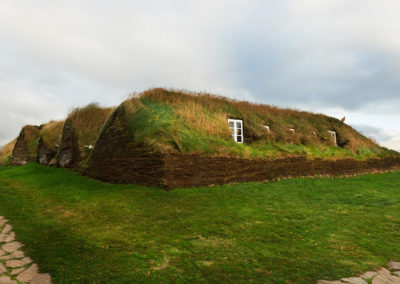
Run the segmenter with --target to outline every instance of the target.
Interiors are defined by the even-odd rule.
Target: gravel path
[[[342,278],[341,280],[332,281],[322,280],[318,280],[316,284],[366,284],[370,283],[375,284],[400,284],[400,262],[391,261],[387,264],[387,268],[382,267],[376,271],[368,271],[357,277]]]
[[[4,219],[4,217],[0,216],[0,284],[34,283],[37,284],[51,284],[52,282],[49,274],[41,274],[39,273],[37,264],[34,264],[30,258],[25,256],[22,250],[23,244],[15,240],[15,235],[12,229],[12,225],[8,224],[8,220]]]

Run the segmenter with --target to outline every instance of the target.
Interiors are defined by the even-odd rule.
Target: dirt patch
[[[152,270],[159,271],[157,270],[162,270],[167,268],[171,265],[169,264],[170,260],[166,257],[165,256],[163,262],[156,264],[155,263],[152,267]]]

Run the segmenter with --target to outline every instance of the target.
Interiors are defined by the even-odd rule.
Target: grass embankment
[[[0,214],[12,221],[18,239],[26,244],[25,250],[44,271],[51,273],[55,283],[111,283],[210,282],[311,283],[318,279],[337,279],[379,267],[391,259],[400,260],[400,172],[343,179],[329,179],[323,178],[286,180],[276,183],[252,183],[196,189],[180,189],[169,192],[154,188],[148,188],[131,185],[111,185],[88,179],[70,171],[32,164],[23,167],[13,168],[0,168]]]
[[[3,146],[0,150],[0,166],[7,163],[11,158],[12,152],[16,142],[16,139],[14,139],[14,140]]]
[[[160,89],[151,89],[129,99],[122,104],[126,111],[129,124],[137,145],[147,145],[162,152],[200,153],[217,156],[235,156],[247,158],[257,158],[262,157],[271,158],[301,155],[306,157],[327,159],[350,158],[365,159],[375,157],[385,157],[397,154],[393,151],[380,147],[375,142],[362,135],[349,126],[337,119],[323,115],[289,109],[282,109],[272,106],[232,100],[208,94],[185,93],[180,91]],[[227,123],[228,117],[235,118],[240,118],[244,120],[244,126],[245,144],[239,144],[232,140]],[[335,131],[337,135],[337,147],[332,136],[328,131]],[[269,125],[269,131],[264,127]],[[292,127],[295,131],[291,132]]]

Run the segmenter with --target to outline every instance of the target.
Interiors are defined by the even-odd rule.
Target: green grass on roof
[[[396,155],[396,152],[387,150],[339,120],[328,116],[290,109],[282,109],[271,106],[233,100],[208,94],[187,93],[180,91],[160,89],[151,89],[129,99],[122,104],[126,111],[129,125],[137,145],[148,146],[160,152],[201,153],[218,156],[231,156],[249,158],[287,157],[300,155],[316,158],[360,158],[383,157]],[[227,122],[229,117],[244,119],[245,144],[235,143],[231,137]],[[328,131],[334,130],[337,134],[339,147],[335,146],[332,138]],[[295,134],[290,132],[289,128],[295,128]],[[269,133],[264,125],[271,127]]]
[[[125,101],[117,108],[104,108],[95,103],[82,107],[73,109],[68,116],[72,121],[82,160],[86,160],[90,151],[84,145],[94,145],[102,128],[107,126],[107,120],[112,112],[123,109],[134,139],[127,147],[144,146],[162,153],[174,153],[205,154],[211,156],[223,156],[249,158],[275,158],[293,156],[305,156],[311,158],[333,159],[348,158],[363,159],[379,157],[400,156],[397,152],[381,147],[374,141],[364,136],[338,119],[319,114],[265,105],[233,100],[215,95],[162,89],[150,89]],[[64,121],[52,121],[39,127],[26,126],[26,140],[33,159],[36,157],[36,149],[39,137],[42,137],[47,147],[52,151],[60,140]],[[241,118],[244,122],[245,143],[239,144],[233,141],[227,123],[227,118]],[[11,144],[0,151],[0,163],[4,162],[9,155]],[[332,137],[328,132],[334,130],[337,134],[339,146],[334,145]],[[295,129],[295,134],[289,132],[290,127]],[[264,125],[269,125],[269,133]]]

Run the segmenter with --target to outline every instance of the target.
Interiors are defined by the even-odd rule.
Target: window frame
[[[336,131],[332,130],[328,130],[328,131],[331,135],[332,139],[333,138],[335,146],[337,146],[337,135]]]
[[[231,133],[231,135],[233,139],[236,143],[244,143],[244,124],[243,119],[238,119],[228,118],[228,126]],[[240,123],[241,127],[239,128],[237,127],[237,123]],[[231,122],[233,122],[233,128],[231,128],[230,123]],[[241,134],[239,134],[237,133],[239,129],[241,130]],[[238,137],[242,138],[241,139],[241,141],[238,141]],[[232,132],[233,129],[233,134]]]

